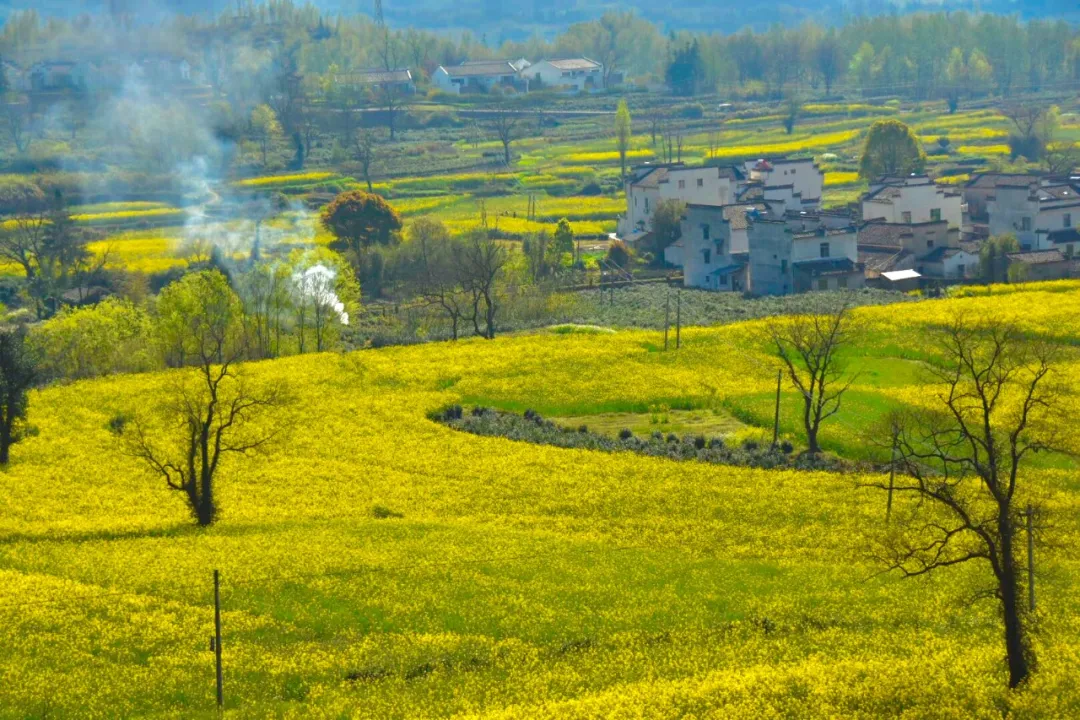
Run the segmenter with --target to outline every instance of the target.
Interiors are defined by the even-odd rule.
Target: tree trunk
[[[812,406],[810,398],[804,399],[804,426],[807,434],[808,452],[811,454],[817,454],[821,451],[818,442],[818,437],[819,425],[812,420]]]
[[[1012,547],[1014,531],[1007,507],[1000,512],[998,524],[1001,541],[1001,571],[999,579],[999,588],[1005,627],[1005,640],[1009,670],[1009,688],[1016,688],[1025,680],[1029,673],[1029,663],[1024,641],[1016,570]]]

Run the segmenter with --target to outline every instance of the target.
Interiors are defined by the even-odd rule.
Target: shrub
[[[678,438],[674,433],[669,433],[666,438],[668,443],[677,443],[679,439]]]
[[[589,431],[587,425],[583,424],[578,427],[578,432],[582,434],[587,434]]]
[[[632,438],[634,433],[629,429],[625,428],[619,431],[619,440],[628,440]]]
[[[680,117],[687,119],[700,119],[704,117],[704,108],[702,104],[698,103],[692,103],[681,106],[678,110]]]
[[[701,450],[706,448],[706,438],[702,435],[697,435],[693,440],[694,445],[696,449]]]
[[[793,453],[794,448],[793,444],[788,441],[783,441],[780,446],[781,451],[786,455]]]
[[[375,505],[372,510],[373,517],[377,519],[381,519],[404,518],[403,514],[392,510],[382,505]]]
[[[743,442],[743,449],[749,452],[753,452],[757,451],[759,447],[759,443],[755,440],[751,439],[748,439]]]

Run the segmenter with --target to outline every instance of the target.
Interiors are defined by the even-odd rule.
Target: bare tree
[[[402,54],[400,38],[392,37],[388,28],[383,25],[383,41],[379,50],[382,67],[386,74],[386,80],[377,85],[377,99],[386,111],[389,130],[389,141],[394,141],[398,115],[407,104],[410,97],[405,87],[394,80],[393,74],[399,70],[399,58]]]
[[[844,368],[837,355],[849,341],[852,324],[849,307],[843,303],[835,311],[821,315],[805,315],[774,318],[767,323],[764,331],[792,384],[803,397],[803,423],[810,454],[820,453],[819,434],[822,423],[840,411],[842,398],[855,380],[854,374],[844,378]]]
[[[475,332],[490,340],[495,338],[495,321],[498,308],[498,284],[508,259],[508,251],[483,229],[478,229],[469,233],[463,240],[457,252],[455,263],[460,274],[462,287],[471,294],[472,319]],[[482,318],[484,322],[484,330],[479,326]]]
[[[461,266],[464,253],[460,243],[454,240],[441,222],[427,218],[420,218],[409,227],[409,246],[416,255],[415,260],[418,266],[414,275],[415,290],[420,299],[427,305],[438,309],[446,315],[451,324],[452,338],[458,340],[460,333],[460,327],[471,306],[470,295],[462,283],[465,279]]]
[[[204,527],[214,522],[218,509],[215,494],[215,483],[222,460],[229,455],[243,455],[267,446],[279,433],[282,426],[265,420],[261,416],[285,404],[284,390],[278,385],[266,389],[253,386],[237,365],[246,352],[242,305],[222,275],[214,270],[192,274],[166,288],[163,313],[180,314],[177,338],[196,368],[175,376],[173,386],[154,416],[138,415],[130,432],[121,421],[115,427],[124,436],[126,452],[144,462],[172,489],[182,493],[197,523]]]
[[[375,153],[376,139],[374,133],[368,129],[361,129],[356,134],[354,139],[355,145],[355,157],[360,164],[362,169],[363,175],[367,185],[368,193],[372,192],[372,183],[370,169],[375,157]]]
[[[27,102],[10,103],[0,97],[0,107],[5,128],[17,152],[24,153],[28,151],[34,138],[31,131],[31,113]]]
[[[911,577],[970,562],[986,564],[994,578],[983,594],[997,598],[1002,612],[1010,687],[1018,687],[1030,673],[1033,658],[1027,635],[1028,616],[1021,599],[1021,579],[1018,575],[1017,538],[1022,522],[1017,500],[1022,466],[1032,454],[1056,449],[1069,419],[1054,405],[1063,391],[1054,374],[1057,349],[1046,343],[1028,341],[1016,327],[987,320],[973,321],[959,315],[940,330],[940,361],[927,369],[939,390],[934,408],[912,412],[894,430],[895,453],[900,471],[891,492],[913,499],[908,518],[882,542],[880,556],[890,569]]]
[[[501,101],[496,104],[492,123],[492,127],[504,150],[504,162],[508,167],[511,163],[511,144],[516,138],[516,131],[519,120],[519,116],[505,102]]]

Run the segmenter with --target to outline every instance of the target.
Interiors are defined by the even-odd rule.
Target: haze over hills
[[[830,25],[852,16],[926,10],[962,10],[1016,14],[1026,19],[1045,18],[1080,22],[1080,9],[1074,0],[856,0],[783,0],[750,4],[728,0],[690,0],[673,13],[667,5],[638,0],[525,0],[513,4],[490,0],[459,4],[450,0],[403,0],[383,3],[386,20],[394,26],[465,31],[484,37],[492,43],[556,32],[573,23],[595,19],[608,10],[630,10],[671,30],[688,29],[733,32],[747,26],[761,29],[776,23],[795,25],[808,20]],[[32,9],[45,16],[67,16],[113,10],[156,16],[165,11],[192,14],[221,13],[237,4],[226,0],[155,0],[143,3],[137,0],[1,0],[0,19],[13,12]],[[329,13],[372,13],[373,0],[321,0],[313,3]]]

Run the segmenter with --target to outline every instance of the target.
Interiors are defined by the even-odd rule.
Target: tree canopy
[[[884,119],[874,122],[868,133],[860,162],[859,176],[867,180],[886,175],[905,175],[922,172],[925,168],[926,155],[919,140],[911,129],[904,123],[894,119]]]
[[[340,194],[322,211],[321,220],[323,227],[334,235],[335,239],[329,246],[336,251],[351,255],[354,260],[359,260],[366,249],[376,245],[388,246],[394,242],[396,233],[402,229],[402,222],[398,213],[379,195],[357,190]]]

